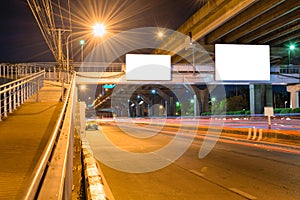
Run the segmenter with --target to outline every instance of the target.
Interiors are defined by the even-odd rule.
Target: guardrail
[[[54,63],[20,63],[16,64],[4,63],[0,63],[0,77],[2,77],[12,79],[17,79],[42,71],[46,72],[45,73],[45,79],[48,80],[60,80],[61,78],[66,72],[64,71]],[[63,77],[66,83],[69,80],[68,77]]]
[[[47,144],[37,165],[34,170],[27,187],[24,191],[22,198],[27,200],[36,199],[71,199],[72,189],[72,181],[73,147],[74,124],[75,102],[75,73],[71,80],[61,113],[58,119],[54,130]]]
[[[18,108],[16,107],[18,107],[25,102],[43,86],[43,82],[45,74],[45,71],[41,71],[36,73],[35,73],[8,83],[1,85],[0,86],[0,121],[4,120],[3,119],[3,118],[7,118],[9,113],[14,113],[12,112]]]

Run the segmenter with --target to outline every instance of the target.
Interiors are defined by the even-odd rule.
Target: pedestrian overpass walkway
[[[33,95],[30,99],[11,114],[10,114],[8,118],[0,123],[0,186],[0,199],[19,199],[23,196],[23,192],[27,185],[38,161],[43,152],[56,123],[62,108],[63,104],[60,100],[62,92],[61,86],[56,82],[49,82],[45,81],[43,86],[37,95]]]

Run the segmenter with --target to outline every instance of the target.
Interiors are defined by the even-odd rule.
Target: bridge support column
[[[136,113],[136,117],[142,116],[141,115],[141,111],[140,113],[141,109],[141,106],[140,106],[138,101],[136,101],[134,102],[136,106],[136,111],[135,109]]]
[[[298,85],[291,85],[287,86],[287,91],[290,92],[290,108],[294,108],[292,109],[299,107],[299,98],[300,84],[296,84]]]
[[[272,107],[273,105],[272,90],[272,86],[270,85],[258,85],[250,84],[249,86],[250,104],[250,113],[253,114],[262,114],[265,106],[269,106]]]
[[[174,116],[176,112],[175,107],[174,98],[175,97],[171,96],[168,103],[167,104],[167,116]]]
[[[200,102],[199,101],[200,105],[200,113],[203,112],[208,112],[209,110],[209,101],[208,96],[209,98],[209,93],[208,88],[204,88],[206,89],[199,90]]]

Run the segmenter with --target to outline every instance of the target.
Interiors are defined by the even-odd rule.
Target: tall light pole
[[[291,51],[295,50],[295,45],[291,45],[289,46],[288,57],[288,65],[290,65],[291,58],[291,54],[290,56],[291,52]]]
[[[69,67],[70,63],[69,65],[69,40],[72,34],[72,31],[70,30],[68,30],[70,33],[67,38],[66,41],[66,68],[68,73],[70,69]]]
[[[105,26],[104,24],[96,23],[93,27],[93,31],[94,35],[98,37],[102,37],[106,32]],[[81,46],[81,62],[85,61],[84,60],[84,46],[86,42],[84,41],[86,40],[81,39],[79,42]]]
[[[81,46],[81,62],[83,62],[83,47],[85,43],[85,41],[84,40],[80,40],[79,42]]]

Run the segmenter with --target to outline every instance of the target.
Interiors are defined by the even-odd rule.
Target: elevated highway
[[[192,42],[197,42],[214,57],[214,44],[219,43],[248,44],[265,44],[271,46],[271,61],[273,64],[284,63],[288,63],[288,47],[292,44],[298,44],[300,35],[299,31],[299,15],[300,3],[292,0],[273,0],[267,1],[257,0],[218,0],[216,1],[206,0],[202,7],[178,28],[177,31],[187,35],[192,36]],[[179,49],[175,52],[182,52],[185,58],[192,56],[192,51],[185,51],[186,44],[170,40],[167,39],[162,45],[163,49],[168,48]],[[173,63],[182,62],[182,57],[174,55]],[[204,63],[208,60],[203,60],[200,56],[196,63]],[[294,50],[293,55],[298,55],[299,50]],[[155,53],[163,53],[162,50],[156,50]],[[294,64],[298,63],[297,59],[294,59]],[[172,52],[164,52],[172,54]]]

